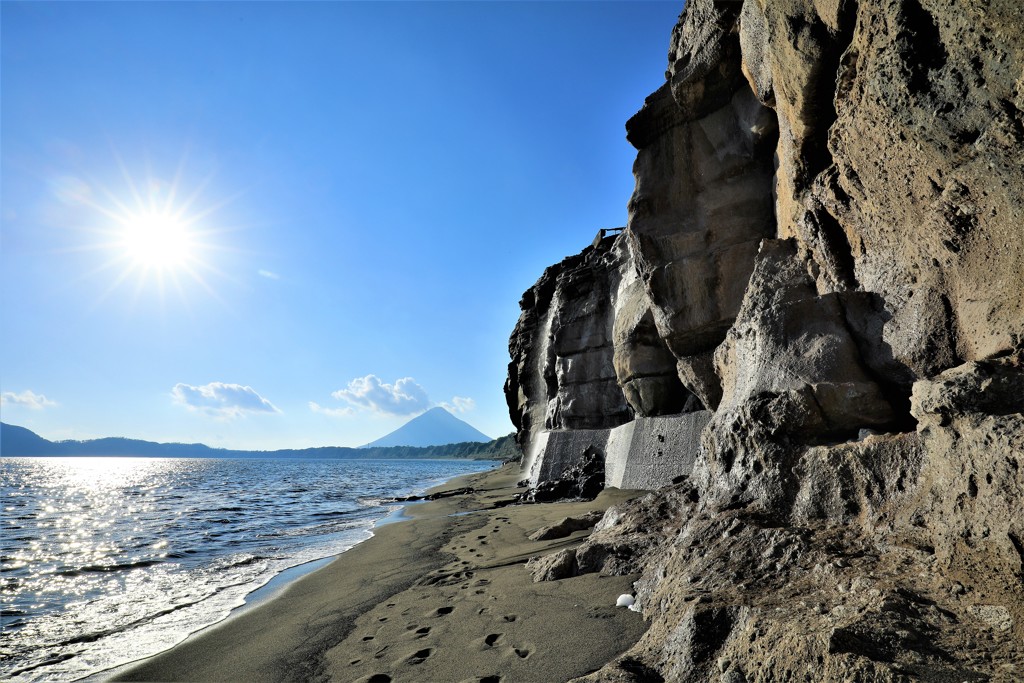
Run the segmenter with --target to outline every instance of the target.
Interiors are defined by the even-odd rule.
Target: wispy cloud
[[[371,374],[350,381],[347,388],[336,391],[331,394],[334,398],[345,401],[352,406],[387,415],[405,416],[421,412],[430,407],[430,402],[426,392],[412,377],[400,378],[391,385],[382,381],[376,376]]]
[[[454,396],[450,402],[443,402],[439,405],[452,413],[466,413],[475,409],[476,405],[473,398]]]
[[[206,385],[196,386],[180,383],[174,386],[171,393],[175,401],[189,409],[221,418],[233,418],[242,416],[248,413],[276,413],[280,412],[271,402],[261,396],[249,386],[216,382],[212,382]]]
[[[37,394],[30,390],[26,390],[20,393],[12,392],[3,392],[0,396],[0,406],[21,406],[36,410],[53,407],[59,405],[55,401],[48,399],[45,395]]]
[[[310,401],[308,405],[312,412],[328,415],[334,417],[345,417],[354,415],[356,411],[352,407],[330,408],[321,406],[315,402]]]
[[[256,272],[262,277],[273,280],[280,280],[280,274],[268,270],[260,269]]]

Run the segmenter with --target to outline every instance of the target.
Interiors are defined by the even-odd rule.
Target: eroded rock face
[[[684,388],[676,373],[676,360],[654,326],[650,302],[639,278],[628,240],[621,235],[600,239],[579,254],[549,268],[520,301],[522,313],[508,345],[512,359],[505,388],[507,402],[524,454],[524,469],[537,485],[539,470],[552,471],[574,464],[582,455],[583,447],[568,455],[563,448],[555,448],[558,462],[534,468],[535,461],[544,453],[547,431],[595,432],[580,438],[590,444],[601,440],[599,432],[627,423],[635,416],[654,416],[700,409],[701,402]],[[571,435],[561,435],[555,445],[573,441]]]
[[[639,272],[647,288],[657,330],[677,359],[709,351],[719,344],[739,309],[760,240],[774,234],[775,222],[772,206],[772,152],[774,145],[774,119],[739,79],[734,82],[740,88],[717,108],[707,112],[702,107],[678,112],[679,121],[665,130],[659,110],[676,106],[668,87],[655,93],[628,125],[629,138],[640,147],[634,169],[636,188],[629,204],[629,236]]]
[[[676,373],[676,359],[658,333],[649,299],[639,276],[630,258],[624,265],[617,294],[613,328],[613,360],[616,377],[626,400],[635,415],[646,417],[678,413],[684,409],[692,395],[683,387]],[[627,241],[622,240],[623,249],[628,249]]]
[[[653,625],[638,645],[588,680],[711,680],[1014,680],[1024,668],[1024,176],[1024,8],[1012,0],[986,2],[797,0],[689,1],[671,37],[667,80],[628,124],[628,139],[638,148],[628,239],[657,333],[674,357],[680,381],[712,414],[690,480],[609,511],[591,538],[574,552],[572,572],[642,573],[636,603]]]
[[[522,313],[509,342],[511,360],[505,390],[511,418],[517,429],[518,439],[524,454],[523,469],[529,473],[537,453],[539,435],[546,429],[604,429],[622,424],[631,418],[630,408],[617,382],[613,360],[613,294],[617,291],[624,252],[612,248],[617,238],[608,238],[546,270],[537,284],[525,293],[520,303]]]

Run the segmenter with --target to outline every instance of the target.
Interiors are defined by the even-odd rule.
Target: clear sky
[[[0,117],[2,220],[0,239],[0,385],[3,419],[54,439],[117,436],[257,449],[366,444],[433,405],[443,405],[492,437],[512,431],[502,391],[519,298],[547,266],[588,245],[598,228],[624,225],[635,152],[624,139],[624,122],[663,81],[670,33],[682,2],[1,3]]]

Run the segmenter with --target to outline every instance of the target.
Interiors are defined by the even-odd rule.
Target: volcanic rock
[[[660,489],[608,510],[589,538],[572,552],[535,562],[539,579],[593,572],[637,574],[636,604],[651,625],[636,646],[584,680],[756,681],[795,680],[1015,680],[1024,667],[1024,163],[1024,6],[1014,0],[737,0],[689,0],[671,36],[666,80],[627,124],[627,139],[638,149],[626,231],[550,269],[526,295],[514,337],[507,396],[522,444],[538,444],[559,429],[565,442],[589,439],[606,456],[611,476],[655,453],[620,450],[616,437],[648,420],[677,420],[707,411],[698,440],[687,430],[645,449],[675,452],[676,473],[658,473]],[[523,461],[536,486],[544,486],[543,472],[563,469],[558,449],[537,449]]]

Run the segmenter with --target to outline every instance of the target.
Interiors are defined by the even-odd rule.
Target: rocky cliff
[[[604,453],[607,472],[622,471],[644,457],[654,463],[646,480],[666,486],[607,514],[567,572],[641,573],[636,603],[652,626],[632,650],[590,677],[595,680],[949,680],[1022,680],[1024,668],[1024,7],[1016,0],[690,0],[671,34],[666,81],[627,124],[627,139],[638,149],[627,229],[550,268],[523,297],[521,318],[512,336],[507,396],[532,484],[552,478],[588,453]],[[622,429],[645,434],[623,447]]]

